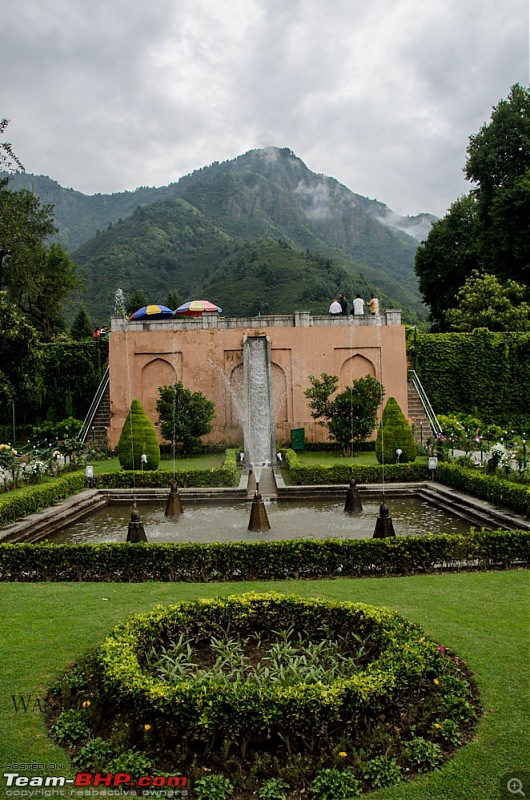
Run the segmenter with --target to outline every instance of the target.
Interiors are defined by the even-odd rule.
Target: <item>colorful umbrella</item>
[[[167,306],[155,304],[151,304],[143,307],[134,312],[129,318],[130,320],[155,319],[165,319],[173,316],[173,311],[169,308]]]
[[[194,300],[183,304],[177,308],[175,313],[181,315],[198,316],[205,312],[216,312],[220,313],[222,309],[216,305],[206,300]]]

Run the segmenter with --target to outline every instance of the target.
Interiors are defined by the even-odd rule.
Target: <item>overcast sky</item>
[[[207,164],[236,157],[252,148],[274,145],[291,148],[313,171],[334,177],[353,191],[381,201],[401,215],[427,211],[442,216],[450,204],[471,187],[462,177],[469,137],[490,119],[492,107],[508,95],[511,85],[529,82],[529,0],[142,0],[2,0],[0,66],[2,77],[0,116],[12,120],[1,140],[9,140],[28,172],[48,175],[63,185],[89,194],[163,185]]]

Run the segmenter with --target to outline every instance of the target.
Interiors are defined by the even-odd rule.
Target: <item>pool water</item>
[[[164,517],[165,503],[141,503],[138,508],[149,542],[192,542],[196,543],[269,541],[302,538],[307,539],[346,538],[359,539],[373,536],[381,501],[363,503],[363,510],[360,514],[350,515],[343,512],[344,500],[266,501],[265,505],[271,529],[265,532],[252,532],[247,530],[251,506],[251,501],[214,505],[183,501],[184,513],[176,518]],[[397,536],[419,536],[444,533],[453,534],[467,533],[471,527],[469,523],[418,498],[408,497],[386,499]],[[121,503],[104,507],[50,535],[47,540],[56,543],[94,543],[126,541],[131,509],[130,505]]]

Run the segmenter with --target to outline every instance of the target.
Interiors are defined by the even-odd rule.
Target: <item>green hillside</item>
[[[427,230],[430,216],[400,217],[382,203],[357,195],[332,178],[314,173],[289,149],[272,147],[251,151],[232,160],[208,165],[163,188],[142,187],[132,192],[88,196],[71,189],[64,189],[47,177],[19,174],[12,179],[13,188],[32,188],[43,202],[54,204],[59,240],[66,245],[88,280],[82,300],[95,319],[101,320],[112,312],[116,288],[122,288],[127,295],[141,288],[151,302],[163,302],[170,291],[177,291],[184,300],[207,294],[232,282],[234,263],[244,259],[248,270],[245,279],[253,283],[253,294],[260,293],[272,312],[279,310],[275,304],[288,295],[290,309],[312,302],[326,303],[333,292],[325,264],[331,263],[350,277],[337,279],[345,292],[349,286],[376,292],[388,306],[402,307],[405,319],[412,322],[426,317],[413,267],[418,241],[405,230]],[[249,253],[260,252],[266,240],[286,243],[301,264],[307,256],[309,274],[289,288],[286,276],[299,274],[285,263],[283,270],[275,270],[276,259],[288,251],[280,249],[273,257],[269,243],[266,255],[251,259]],[[256,273],[255,263],[268,264],[265,280]],[[270,277],[272,267],[282,287],[281,293]]]
[[[284,241],[260,240],[234,249],[215,272],[204,283],[204,294],[223,308],[223,313],[229,316],[268,314],[291,314],[296,310],[309,310],[314,314],[327,313],[331,301],[340,293],[344,293],[350,301],[358,291],[368,297],[370,288],[362,278],[356,280],[353,275],[328,259],[292,248]]]
[[[130,218],[119,222],[91,239],[73,254],[86,281],[84,304],[94,317],[108,316],[112,312],[116,288],[122,288],[127,297],[140,288],[147,294],[149,302],[164,302],[169,292],[176,289],[182,297],[199,289],[212,268],[231,252],[232,243],[229,237],[213,225],[199,212],[184,200],[165,201],[137,209]]]

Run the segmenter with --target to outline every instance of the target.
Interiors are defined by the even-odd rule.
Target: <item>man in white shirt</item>
[[[340,303],[338,299],[334,299],[329,308],[329,313],[333,315],[338,315],[342,314],[342,308]]]
[[[357,295],[353,301],[353,313],[355,316],[360,315],[364,315],[364,301],[360,295]]]

